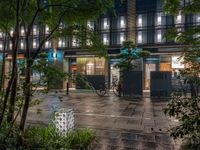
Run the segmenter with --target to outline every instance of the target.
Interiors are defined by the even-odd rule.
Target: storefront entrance
[[[152,63],[148,63],[146,64],[145,65],[145,90],[150,90],[150,75],[151,71],[156,71],[156,64]]]

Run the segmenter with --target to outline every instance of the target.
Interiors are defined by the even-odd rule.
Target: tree
[[[179,125],[171,129],[171,136],[175,138],[180,138],[186,141],[186,149],[200,149],[200,132],[199,128],[200,122],[200,107],[199,103],[200,101],[200,97],[198,94],[198,88],[200,85],[200,81],[199,77],[200,71],[200,64],[199,60],[200,54],[200,47],[199,49],[200,40],[199,36],[200,30],[200,26],[192,26],[184,31],[179,31],[175,28],[170,29],[166,35],[173,40],[182,44],[187,45],[183,50],[183,54],[184,62],[188,67],[184,69],[180,74],[185,77],[185,84],[189,84],[190,86],[191,95],[183,98],[180,94],[175,92],[171,100],[168,104],[166,110],[165,108],[165,113],[171,117],[176,117],[179,121]],[[166,12],[171,15],[177,16],[179,13],[190,16],[199,14],[200,12],[199,5],[200,7],[200,1],[185,1],[185,3],[180,0],[173,1],[169,0],[164,0],[164,7]]]
[[[149,56],[151,54],[147,51],[138,51],[137,47],[136,46],[133,41],[124,41],[122,45],[122,46],[121,50],[125,52],[122,52],[116,57],[120,59],[119,63],[118,63],[114,66],[118,68],[122,71],[131,71],[135,69],[136,65],[134,63],[137,59],[141,59],[140,58]]]
[[[13,29],[14,31],[12,35],[9,32],[9,38],[12,42],[12,68],[11,75],[8,86],[5,93],[3,100],[5,104],[5,108],[3,105],[3,110],[0,114],[0,126],[2,121],[5,116],[5,111],[9,100],[8,120],[9,122],[13,121],[14,112],[16,105],[16,98],[18,95],[17,89],[18,85],[17,80],[19,79],[18,72],[17,55],[19,48],[20,26],[23,26],[25,31],[24,37],[25,41],[25,62],[24,66],[25,74],[25,78],[22,89],[23,91],[23,98],[22,114],[20,123],[20,127],[21,131],[24,131],[25,124],[28,110],[31,100],[31,91],[33,84],[31,80],[31,76],[34,66],[36,60],[41,52],[46,41],[51,40],[55,40],[59,37],[63,36],[74,37],[79,40],[76,41],[83,47],[86,47],[93,52],[99,52],[99,54],[104,54],[103,50],[105,50],[100,41],[96,33],[92,32],[87,26],[87,20],[95,20],[98,16],[107,11],[107,9],[111,8],[113,4],[113,0],[95,0],[97,1],[89,0],[78,0],[74,1],[64,0],[48,0],[46,5],[43,0],[2,0],[0,3],[0,8],[4,8],[0,12],[3,19],[0,20],[0,24],[4,24],[6,19],[8,20],[9,30]],[[36,24],[42,26],[49,26],[50,30],[48,34],[43,36],[43,39],[39,43],[38,48],[35,50],[33,55],[31,55],[32,50],[31,45],[32,35],[31,35],[33,27]],[[85,44],[89,39],[89,44]],[[61,24],[64,25],[62,28]]]

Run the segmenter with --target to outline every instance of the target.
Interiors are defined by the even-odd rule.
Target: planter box
[[[152,71],[150,75],[151,79],[150,82],[151,80],[150,87],[150,95],[153,97],[171,97],[172,89],[172,73],[168,71]]]
[[[103,75],[87,75],[83,76],[87,79],[87,83],[88,82],[92,85],[95,90],[96,88],[96,90],[101,88],[103,84],[104,86],[105,82],[105,76]],[[86,85],[85,83],[81,81],[77,81],[76,86],[77,89],[87,89]]]
[[[122,91],[124,96],[134,95],[137,96],[139,95],[140,97],[143,93],[143,84],[142,79],[143,81],[143,76],[142,71],[125,71],[121,72],[122,74]]]

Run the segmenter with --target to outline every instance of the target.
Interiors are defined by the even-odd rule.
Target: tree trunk
[[[15,75],[13,82],[11,90],[11,94],[9,106],[9,114],[8,112],[7,120],[8,122],[12,122],[14,116],[15,106],[16,99],[17,93],[16,95],[17,91],[17,75],[18,77],[17,72],[15,72],[15,73],[14,77]]]
[[[3,53],[3,57],[1,71],[1,78],[0,85],[1,83],[0,87],[0,91],[4,91],[4,83],[5,69],[5,54],[7,42],[7,32],[4,39],[4,46]]]
[[[12,56],[13,57],[12,62],[13,60],[12,65],[13,65],[12,68],[11,77],[8,83],[8,85],[6,89],[6,92],[4,98],[2,109],[0,116],[0,124],[1,126],[4,117],[7,106],[8,100],[10,93],[11,92],[12,94],[16,94],[16,88],[15,90],[13,84],[14,84],[16,77],[17,79],[16,73],[17,75],[17,60],[16,60],[18,45],[18,39],[19,34],[17,33],[15,37],[13,38],[12,45],[13,45],[12,50],[13,51]],[[12,116],[12,112],[14,111],[15,97],[12,98],[14,99],[10,99],[9,111],[8,116]],[[7,118],[13,118],[11,117],[6,118],[9,120],[11,120]],[[16,29],[18,30],[18,26]]]
[[[2,110],[0,114],[0,127],[4,118],[6,107],[7,109],[7,104],[10,91],[10,89],[13,83],[13,78],[11,75],[11,78],[8,83],[8,85],[6,89],[6,93],[5,94],[3,103]]]
[[[25,100],[22,114],[20,124],[20,130],[23,131],[24,131],[26,120],[28,112],[29,105],[31,98],[31,85],[30,83],[31,79],[30,81],[31,77],[31,67],[30,69],[31,63],[29,59],[27,62],[26,74],[25,79],[24,93],[25,95]]]
[[[16,44],[17,45],[13,46],[12,61],[13,61],[12,64],[12,71],[13,83],[11,87],[11,95],[9,103],[9,110],[7,120],[9,122],[11,122],[13,118],[15,107],[16,96],[17,96],[16,94],[17,90],[17,86],[18,72],[17,67],[18,69],[17,64],[17,57],[18,41],[18,35],[17,33]]]

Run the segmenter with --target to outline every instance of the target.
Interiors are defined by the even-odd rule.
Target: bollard
[[[118,96],[121,97],[122,88],[121,87],[121,82],[119,82],[118,87]]]
[[[69,95],[69,83],[67,81],[66,90],[66,95]]]

